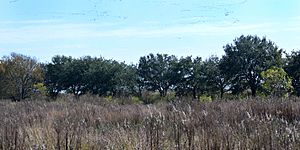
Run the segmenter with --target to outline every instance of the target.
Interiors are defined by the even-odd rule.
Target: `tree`
[[[176,88],[175,88],[177,96],[187,96],[191,94],[195,100],[198,96],[207,92],[208,82],[208,77],[205,71],[205,67],[201,57],[198,57],[194,59],[191,58],[193,57],[187,57],[185,58],[181,58],[178,63],[175,72],[177,78],[174,78],[176,82]]]
[[[296,94],[299,98],[300,94],[300,50],[295,52],[292,52],[292,54],[287,56],[287,66],[286,64],[285,69],[288,74],[292,79],[292,84],[296,93]]]
[[[91,63],[88,70],[86,74],[87,82],[87,87],[90,93],[101,96],[112,95],[113,95],[113,91],[116,80],[114,80],[115,73],[118,74],[113,71],[116,71],[116,66],[114,66],[111,60],[106,60],[102,58],[94,58],[91,62]]]
[[[249,88],[252,96],[256,96],[258,89],[261,88],[262,81],[261,72],[266,70],[270,68],[271,66],[280,67],[282,66],[282,50],[277,47],[272,41],[268,41],[264,36],[262,39],[256,36],[243,36],[242,36],[234,40],[234,44],[227,44],[224,48],[225,54],[222,58],[220,65],[220,69],[222,74],[226,76],[231,78],[231,90],[235,93],[239,93]]]
[[[88,91],[87,86],[87,80],[90,80],[84,77],[87,75],[85,75],[89,68],[91,57],[86,56],[88,57],[83,57],[79,59],[72,59],[72,60],[65,63],[65,72],[64,72],[66,79],[65,77],[65,82],[64,86],[68,93],[72,93],[74,96],[78,98],[80,96],[84,94]]]
[[[48,95],[52,98],[56,98],[60,92],[67,89],[67,79],[69,78],[67,74],[66,73],[66,64],[71,62],[73,58],[64,56],[57,56],[59,55],[52,57],[52,62],[47,64],[45,67],[45,81],[44,81],[46,88],[47,86],[47,91]]]
[[[141,81],[146,88],[147,89],[153,91],[159,91],[161,97],[162,96],[166,96],[167,92],[174,83],[173,78],[175,75],[173,72],[173,68],[172,68],[177,61],[177,59],[174,55],[169,56],[166,54],[158,54],[156,55],[150,54],[148,55],[140,58],[138,68],[138,74]]]
[[[198,58],[193,59],[193,62],[192,71],[189,78],[189,82],[191,89],[193,98],[195,99],[199,97],[199,95],[204,94],[204,93],[206,89],[207,81],[207,77],[204,73],[204,65],[201,57],[196,57]]]
[[[173,71],[177,78],[176,79],[175,87],[176,95],[179,96],[189,96],[191,93],[192,89],[191,84],[192,84],[193,66],[193,60],[191,56],[187,56],[189,57],[183,57],[179,60],[177,64],[175,64],[174,71]]]
[[[125,63],[120,63],[116,61],[110,60],[106,60],[103,58],[93,58],[89,56],[82,57],[78,59],[75,59],[71,57],[60,56],[56,56],[52,58],[52,63],[46,64],[46,75],[45,84],[48,90],[49,95],[54,98],[62,91],[72,94],[78,98],[80,96],[87,93],[90,93],[95,95],[104,96],[110,95],[115,96],[127,96],[133,93],[136,87],[136,71],[135,67],[126,65]]]
[[[11,56],[5,56],[2,61],[2,64],[5,71],[4,72],[4,79],[5,91],[6,95],[13,99],[14,101],[18,101],[23,100],[30,97],[33,92],[34,86],[34,84],[42,81],[43,79],[43,73],[39,63],[38,65],[36,60],[30,57],[24,55],[13,53],[12,52]]]
[[[221,60],[216,56],[212,56],[210,57],[204,61],[204,74],[207,74],[204,76],[207,76],[207,92],[211,94],[209,95],[213,95],[217,92],[218,92],[221,99],[222,99],[224,94],[228,89],[226,88],[230,85],[229,78],[227,78],[220,70],[219,65]]]
[[[124,63],[119,63],[115,62],[117,67],[114,72],[115,72],[114,78],[113,79],[115,83],[114,88],[114,95],[117,96],[125,96],[134,95],[138,95],[138,89],[137,82],[138,80],[136,66],[132,65],[127,65]]]
[[[267,70],[262,72],[261,75],[263,79],[263,82],[262,86],[266,93],[271,95],[274,96],[281,97],[286,95],[290,92],[291,92],[293,88],[292,85],[292,80],[282,68],[275,67],[271,67],[271,68]]]

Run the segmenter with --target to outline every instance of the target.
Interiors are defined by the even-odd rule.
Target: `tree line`
[[[141,57],[137,65],[129,65],[122,62],[101,58],[87,56],[79,58],[75,58],[64,56],[54,56],[50,63],[43,64],[36,61],[36,59],[25,55],[13,53],[9,56],[4,56],[0,62],[0,98],[10,98],[16,101],[23,100],[30,97],[36,93],[43,93],[51,98],[55,98],[61,93],[68,93],[72,94],[76,97],[86,94],[91,94],[101,96],[112,96],[116,97],[131,96],[137,96],[142,97],[144,92],[156,92],[162,97],[166,97],[170,92],[174,94],[178,97],[190,97],[197,98],[204,95],[211,97],[215,97],[222,98],[226,95],[248,95],[255,96],[259,95],[264,96],[281,96],[295,95],[300,96],[300,50],[287,54],[274,43],[265,37],[261,38],[257,36],[250,35],[246,36],[242,35],[234,40],[233,43],[224,46],[225,55],[221,57],[212,56],[204,60],[200,57],[193,58],[192,56],[184,57],[179,58],[173,55],[163,54],[151,54]]]

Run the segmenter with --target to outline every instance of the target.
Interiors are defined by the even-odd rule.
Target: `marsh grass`
[[[84,97],[79,100],[76,100],[66,97],[54,102],[39,101],[13,102],[4,101],[0,103],[0,149],[6,150],[31,149],[43,149],[48,150],[55,149],[72,150],[80,149],[84,150],[93,149],[145,149],[149,150],[166,149],[268,149],[298,149],[300,146],[300,100],[296,98],[291,98],[287,100],[273,98],[267,99],[250,99],[243,101],[218,101],[203,103],[197,102],[187,99],[179,99],[174,101],[150,105],[132,104],[128,104],[122,105],[114,103],[108,103],[104,98],[90,97]]]

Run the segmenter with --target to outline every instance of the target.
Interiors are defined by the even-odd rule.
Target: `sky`
[[[277,44],[277,46],[289,52],[293,50],[300,50],[300,0],[295,0],[0,0],[0,56],[9,55],[12,51],[37,58],[40,62],[51,62],[51,58],[55,55],[63,55],[77,57],[86,56],[103,57],[129,63],[137,63],[140,57],[152,53],[163,53],[178,56],[198,56],[206,58],[212,55],[220,56],[224,55],[223,46],[232,43],[234,39],[242,35],[257,35],[261,37],[265,36]]]

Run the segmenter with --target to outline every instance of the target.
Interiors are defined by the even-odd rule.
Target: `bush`
[[[199,101],[202,102],[212,102],[212,97],[210,96],[205,95],[201,95],[199,98]]]

